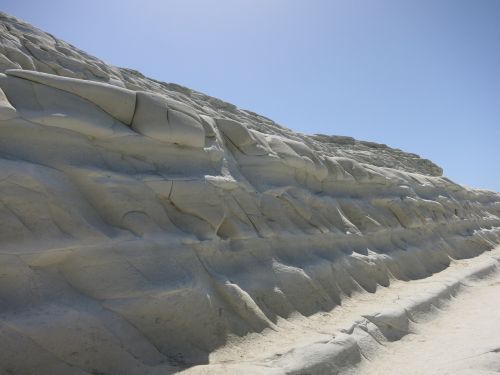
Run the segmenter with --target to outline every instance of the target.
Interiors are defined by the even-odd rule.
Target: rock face
[[[471,258],[494,247],[500,241],[500,194],[465,188],[441,176],[443,171],[432,162],[387,146],[345,137],[297,134],[261,116],[180,86],[156,81],[130,70],[112,67],[70,45],[5,14],[0,14],[0,157],[0,369],[7,374],[163,374],[208,361],[210,353],[226,344],[231,337],[278,329],[277,321],[299,314],[306,316],[333,309],[354,292],[376,292],[378,285],[389,286],[392,281],[422,278],[446,268],[452,259]]]

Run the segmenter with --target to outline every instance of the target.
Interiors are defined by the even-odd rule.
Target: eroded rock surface
[[[208,362],[210,353],[230,342],[231,337],[278,329],[277,322],[299,313],[305,316],[332,310],[355,292],[376,292],[379,285],[389,286],[394,279],[405,280],[423,278],[446,268],[452,259],[471,258],[494,247],[500,241],[500,194],[466,188],[442,177],[442,170],[432,162],[387,146],[342,137],[298,134],[261,116],[188,89],[146,78],[137,72],[111,66],[50,35],[5,14],[0,14],[0,167],[0,368],[5,374],[125,374],[167,373]]]

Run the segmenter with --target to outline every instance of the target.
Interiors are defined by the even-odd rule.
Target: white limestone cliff
[[[137,72],[111,66],[46,33],[5,14],[0,14],[0,129],[0,369],[7,374],[165,374],[208,362],[212,353],[230,345],[236,338],[286,330],[287,321],[333,310],[356,293],[373,293],[396,282],[420,279],[445,270],[453,260],[477,257],[500,242],[500,194],[463,187],[442,176],[442,170],[432,162],[387,146],[343,137],[298,134],[254,113],[188,89],[146,78]],[[400,311],[391,310],[366,317],[390,341],[395,333],[386,326],[409,323]],[[275,360],[264,368],[271,373],[292,373],[290,362]],[[356,337],[346,335],[348,341],[351,348]]]

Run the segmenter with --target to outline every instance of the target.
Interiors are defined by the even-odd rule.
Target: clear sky
[[[386,144],[429,158],[444,168],[445,175],[459,183],[500,191],[500,0],[156,0],[131,1],[123,0],[0,0],[0,9],[24,20],[112,64],[136,69],[153,78],[181,84],[267,116],[279,123],[300,132],[345,135]]]

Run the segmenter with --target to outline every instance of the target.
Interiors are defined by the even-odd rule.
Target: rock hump
[[[443,177],[441,168],[430,161],[384,145],[337,136],[299,134],[257,114],[181,86],[152,80],[135,71],[111,66],[69,44],[8,15],[0,13],[0,303],[0,371],[9,374],[163,374],[207,368],[219,373],[300,373],[308,362],[310,373],[325,373],[322,366],[343,357],[355,362],[360,350],[358,328],[346,329],[332,345],[315,344],[286,353],[286,361],[272,350],[228,370],[216,364],[218,359],[246,353],[244,343],[252,337],[278,337],[323,312],[337,311],[345,300],[359,294],[374,293],[394,282],[421,279],[446,269],[453,260],[476,257],[499,243],[500,194],[460,186]],[[409,321],[403,309],[365,315],[366,326],[386,341],[396,340],[407,332]]]

